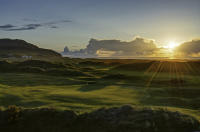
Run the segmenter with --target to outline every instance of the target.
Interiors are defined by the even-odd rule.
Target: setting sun
[[[173,41],[171,41],[167,44],[169,45],[164,46],[164,48],[171,49],[173,49],[177,47],[178,45],[179,44]]]

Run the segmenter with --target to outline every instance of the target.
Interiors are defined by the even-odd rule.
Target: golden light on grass
[[[167,60],[163,60],[152,62],[152,63],[145,72],[145,75],[150,75],[148,80],[146,84],[147,88],[151,85],[154,80],[158,80],[155,78],[161,78],[163,77],[162,74],[166,74],[164,76],[170,80],[160,80],[160,83],[165,83],[169,85],[175,86],[180,88],[183,87],[186,79],[185,78],[188,74],[197,72],[196,71],[195,68],[196,67],[187,61],[183,60],[173,60],[169,59]],[[159,83],[158,81],[157,83]]]

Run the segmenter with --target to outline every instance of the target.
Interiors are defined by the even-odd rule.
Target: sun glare
[[[172,50],[178,46],[178,44],[176,42],[172,41],[171,41],[167,44],[169,45],[164,46],[164,48],[171,49]]]

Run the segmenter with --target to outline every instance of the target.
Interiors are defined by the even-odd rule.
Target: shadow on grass
[[[3,96],[0,97],[0,102],[1,106],[6,106],[6,107],[10,105],[15,105],[13,104],[17,105],[21,105],[20,104],[22,100],[22,98],[18,96],[10,94],[5,94],[4,92]]]
[[[141,77],[137,76],[130,76],[122,74],[110,74],[108,73],[106,74],[100,78],[93,80],[95,79],[88,80],[86,83],[86,85],[82,85],[80,89],[78,90],[82,92],[87,92],[97,90],[99,90],[111,85],[122,86],[122,87],[125,86],[141,86],[145,85],[143,83],[144,78],[143,80]]]
[[[60,86],[71,85],[86,84],[86,81],[82,80],[79,80],[75,78],[66,77],[54,76],[50,76],[34,74],[26,73],[25,74],[21,73],[2,73],[4,74],[0,74],[1,75],[0,80],[0,84],[1,84],[9,86],[35,86],[48,85],[46,86],[53,85]]]
[[[110,85],[105,83],[103,84],[90,84],[82,85],[78,90],[82,92],[86,92],[98,90],[105,88],[107,86],[108,86]]]
[[[78,104],[93,105],[110,105],[114,103],[112,103],[106,102],[106,98],[99,98],[95,97],[97,98],[93,97],[89,98],[85,97],[81,97],[66,95],[52,95],[50,96],[46,96],[45,98],[49,99],[47,100],[52,100],[60,102],[71,103],[77,104],[78,102]],[[104,99],[105,101],[105,102],[103,101]]]
[[[23,98],[20,97],[15,95],[9,94],[5,94],[4,92],[3,96],[0,97],[0,106],[9,107],[7,106],[13,105],[25,107],[31,108],[29,107],[38,107],[42,105],[46,105],[47,103],[39,101],[24,101]]]
[[[168,106],[184,108],[195,109],[199,109],[200,107],[200,102],[199,104],[200,99],[199,96],[200,90],[198,89],[176,89],[170,88],[172,89],[166,88],[162,88],[164,89],[148,89],[146,92],[146,96],[140,99],[140,103],[146,105],[163,106]]]

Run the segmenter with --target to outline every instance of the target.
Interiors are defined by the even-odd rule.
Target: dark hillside
[[[9,59],[11,58],[22,59],[27,59],[27,57],[29,57],[28,59],[39,59],[44,60],[42,59],[50,60],[61,59],[61,55],[58,53],[52,50],[40,48],[23,40],[13,39],[0,39],[0,58],[5,58]]]
[[[193,132],[199,130],[200,122],[194,118],[190,116],[177,112],[172,112],[167,110],[159,109],[158,110],[133,108],[130,106],[126,105],[118,108],[117,107],[108,109],[99,109],[95,111],[78,115],[73,112],[68,110],[62,111],[58,111],[54,109],[43,108],[41,109],[21,109],[13,106],[4,111],[0,111],[0,130],[6,132],[36,132],[72,132]]]

